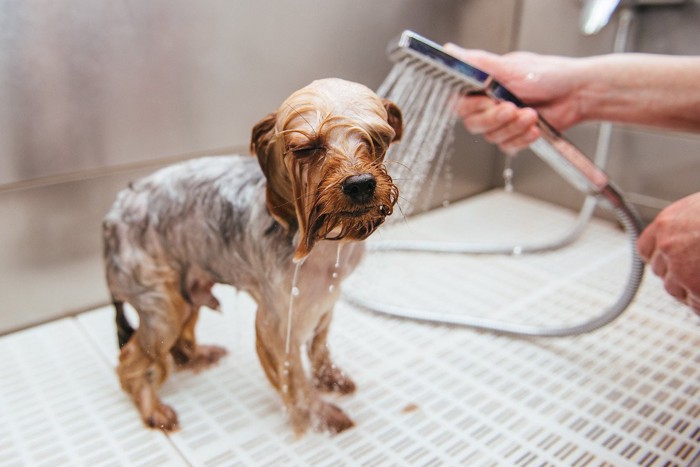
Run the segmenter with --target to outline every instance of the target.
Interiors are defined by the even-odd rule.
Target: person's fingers
[[[456,107],[456,112],[459,117],[463,119],[473,115],[478,114],[490,108],[491,108],[498,104],[491,98],[484,95],[467,95],[460,97]]]
[[[541,136],[541,130],[537,127],[538,115],[533,108],[520,108],[509,102],[497,102],[488,96],[463,96],[457,105],[456,112],[463,121],[465,128],[473,134],[484,134],[487,141],[498,145],[505,152],[513,155],[518,151],[528,146]]]
[[[536,139],[540,131],[530,131],[532,128],[537,126],[538,116],[535,110],[528,108],[516,110],[513,118],[492,131],[484,133],[484,136],[487,141],[494,142],[502,146],[502,148],[521,149],[526,147]]]
[[[452,43],[448,43],[443,46],[446,52],[461,60],[486,72],[493,73],[497,71],[502,67],[500,55],[494,54],[483,50],[473,49],[466,49]]]
[[[690,306],[697,315],[700,316],[700,297],[693,295],[689,295],[686,300],[687,305]]]
[[[500,128],[514,120],[517,116],[517,108],[511,102],[499,102],[481,111],[465,116],[463,120],[466,128],[473,133],[491,134]],[[490,142],[497,143],[501,142],[497,140],[489,139]]]
[[[504,142],[499,145],[502,151],[509,155],[514,155],[519,151],[529,146],[541,136],[541,132],[540,128],[536,126],[532,126],[525,132],[509,140]]]
[[[656,248],[656,243],[657,227],[656,223],[652,222],[642,232],[637,241],[637,250],[643,260],[648,263],[652,257]]]
[[[682,286],[669,274],[664,281],[664,287],[667,292],[672,296],[684,303],[687,303],[688,299],[688,293],[686,289]]]
[[[649,262],[653,272],[658,276],[664,278],[668,271],[668,267],[665,256],[657,250],[653,254]]]

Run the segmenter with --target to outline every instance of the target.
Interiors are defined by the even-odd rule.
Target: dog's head
[[[267,206],[273,217],[287,229],[299,228],[300,240],[294,256],[297,261],[307,256],[317,240],[362,240],[369,236],[392,212],[398,197],[398,191],[384,165],[384,156],[390,144],[400,139],[402,132],[402,119],[400,110],[392,103],[379,97],[368,88],[362,85],[338,79],[322,79],[314,82],[291,95],[278,110],[256,124],[252,133],[251,150],[257,155],[261,168],[267,179]]]

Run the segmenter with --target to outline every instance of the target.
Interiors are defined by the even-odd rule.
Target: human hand
[[[663,278],[665,288],[669,294],[691,307],[700,316],[700,193],[696,193],[675,202],[663,210],[649,226],[643,231],[638,240],[637,245],[638,251],[645,262],[649,263],[654,273]]]
[[[490,74],[498,81],[531,107],[521,108],[510,102],[497,102],[486,96],[463,96],[457,106],[457,111],[467,130],[473,133],[482,134],[486,140],[499,146],[504,152],[512,154],[528,146],[540,136],[540,130],[537,126],[538,112],[553,126],[559,130],[563,130],[579,122],[582,118],[576,92],[578,85],[577,63],[575,59],[520,52],[498,55],[479,50],[464,49],[452,44],[447,44],[445,48],[447,52],[477,67]]]

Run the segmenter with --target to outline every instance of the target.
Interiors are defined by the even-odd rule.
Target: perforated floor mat
[[[175,372],[161,390],[161,397],[177,409],[183,429],[171,436],[143,428],[133,405],[121,391],[114,371],[117,355],[112,309],[104,308],[0,338],[0,465],[191,465],[202,466],[261,465],[690,465],[700,452],[700,320],[666,295],[658,278],[648,275],[634,304],[616,321],[594,333],[571,338],[518,339],[463,329],[412,322],[361,311],[342,302],[337,308],[329,341],[336,361],[358,384],[357,394],[335,400],[356,421],[356,427],[335,437],[310,433],[297,441],[292,434],[278,398],[265,379],[254,350],[254,304],[247,295],[217,285],[224,313],[203,312],[199,330],[200,341],[225,345],[231,353],[217,366],[199,374]],[[374,254],[368,257],[345,290],[392,303],[412,303],[451,313],[472,313],[537,323],[570,322],[599,312],[618,292],[624,282],[629,246],[625,235],[612,224],[594,220],[580,241],[560,252],[530,257],[449,257],[420,254]],[[571,212],[522,196],[492,192],[384,229],[381,238],[424,238],[493,241],[526,240],[558,236],[573,220]]]

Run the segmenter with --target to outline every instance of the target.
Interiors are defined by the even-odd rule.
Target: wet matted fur
[[[268,379],[280,395],[295,432],[300,435],[310,427],[335,434],[354,425],[341,409],[321,398],[322,391],[348,394],[356,388],[351,379],[332,363],[326,340],[333,309],[339,296],[340,282],[356,267],[365,249],[362,243],[392,212],[399,193],[383,165],[387,146],[401,137],[402,123],[399,109],[362,85],[337,79],[318,80],[290,96],[277,110],[260,121],[253,129],[251,149],[258,159],[242,156],[200,158],[168,167],[123,189],[104,221],[103,232],[107,283],[115,304],[121,353],[117,371],[124,390],[132,397],[146,425],[167,430],[178,429],[177,413],[158,398],[157,389],[167,376],[171,357],[179,367],[201,368],[215,362],[225,354],[223,347],[198,345],[194,334],[200,306],[219,307],[211,289],[214,283],[226,283],[248,292],[257,301],[256,350]],[[139,313],[139,327],[134,331],[124,317],[123,304],[130,303]],[[288,317],[292,279],[298,269],[297,285],[301,293],[294,298],[292,323]],[[311,375],[305,373],[301,352],[307,349]],[[336,267],[339,242],[343,245],[340,261]]]

